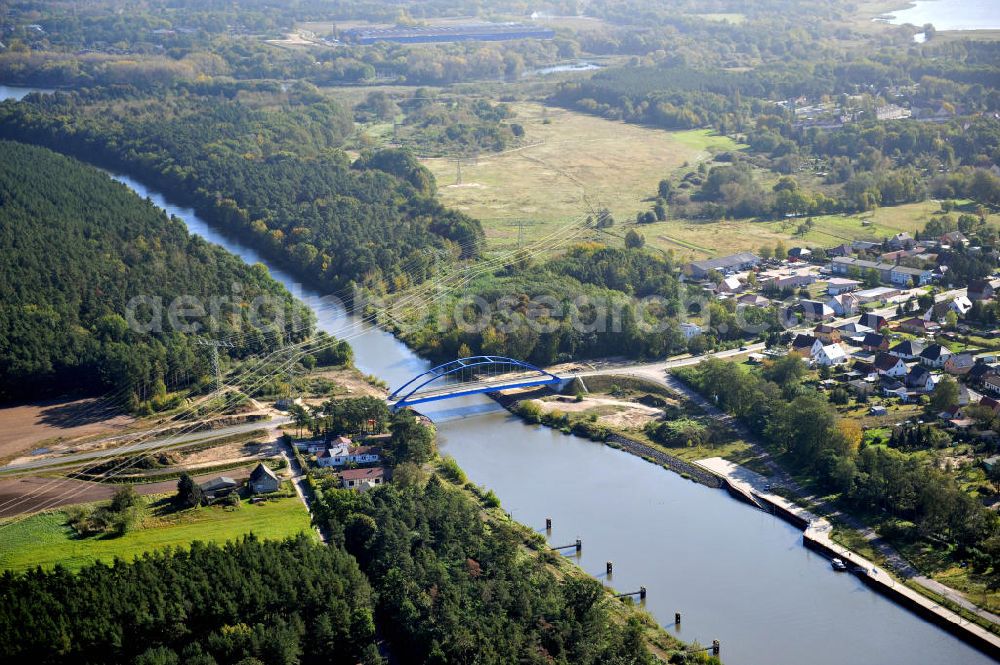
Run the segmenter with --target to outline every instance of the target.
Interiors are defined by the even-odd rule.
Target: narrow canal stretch
[[[871,590],[852,575],[834,574],[827,559],[802,547],[802,532],[778,518],[735,501],[724,492],[701,486],[627,453],[543,427],[526,425],[483,395],[422,406],[439,428],[441,452],[453,455],[475,483],[494,489],[513,518],[544,533],[545,517],[552,517],[551,543],[561,545],[583,539],[583,552],[565,551],[589,573],[624,592],[647,587],[646,607],[682,639],[707,645],[719,638],[724,662],[731,665],[922,665],[968,665],[990,663],[992,659]],[[350,327],[357,368],[380,377],[395,387],[431,366],[390,334],[351,319],[344,311],[318,310],[319,327],[335,335]],[[299,286],[292,276],[267,262],[256,250],[212,228],[189,209],[169,203],[164,197],[125,175],[116,178],[187,224],[190,231],[222,246],[249,262],[267,264],[273,276],[315,309],[321,294]],[[614,579],[605,578],[605,561],[614,561]],[[673,628],[674,612],[682,612],[682,626]]]

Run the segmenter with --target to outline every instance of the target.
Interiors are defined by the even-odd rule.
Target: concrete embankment
[[[734,496],[741,499],[751,495],[757,505],[803,530],[803,545],[830,558],[839,557],[857,577],[871,588],[946,630],[995,659],[1000,659],[1000,637],[975,624],[908,587],[872,562],[834,542],[830,536],[832,525],[826,520],[782,497],[768,491],[767,481],[764,477],[736,464],[720,458],[708,458],[694,463],[718,478]]]

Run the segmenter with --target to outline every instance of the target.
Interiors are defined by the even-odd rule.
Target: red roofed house
[[[902,359],[886,353],[879,353],[874,362],[874,366],[878,374],[882,376],[887,376],[896,378],[906,376],[908,369]]]
[[[343,471],[340,475],[342,488],[364,491],[380,485],[386,481],[385,474],[385,469],[382,467],[372,467],[370,468],[351,469]]]

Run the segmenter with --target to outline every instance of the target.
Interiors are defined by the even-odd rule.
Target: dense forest
[[[260,310],[262,320],[253,322],[242,308],[229,306],[194,317],[189,321],[218,336],[246,332],[232,353],[236,358],[304,338],[311,329],[311,315],[259,266],[248,266],[235,256],[188,234],[182,222],[167,218],[164,213],[96,169],[38,147],[0,141],[0,399],[24,398],[71,387],[81,390],[121,390],[130,408],[165,399],[167,390],[209,379],[206,355],[194,346],[193,336],[174,329],[169,323],[169,306],[177,296],[191,296],[207,304],[212,297],[232,297],[235,283],[243,303],[268,295],[274,303]],[[129,301],[138,295],[162,302],[161,309],[135,312],[143,331],[135,330],[126,319]]]
[[[141,665],[244,663],[287,665],[298,663],[368,664],[381,662],[374,641],[373,590],[354,559],[341,548],[321,546],[304,535],[283,542],[260,541],[252,536],[221,547],[194,542],[189,550],[162,550],[128,563],[118,560],[112,565],[96,564],[73,574],[59,568],[50,572],[6,573],[0,578],[0,654],[5,662],[68,663],[134,663]]]
[[[343,109],[308,86],[300,86],[280,98],[292,108],[259,108],[261,92],[246,102],[183,91],[153,100],[131,89],[35,96],[25,103],[0,105],[0,135],[38,143],[116,168],[123,168],[179,199],[193,203],[205,217],[238,232],[310,281],[330,289],[342,289],[356,282],[376,290],[396,290],[427,278],[437,262],[477,257],[483,239],[479,223],[436,202],[433,176],[406,152],[387,150],[368,153],[353,161],[337,147],[351,130],[351,119]]]

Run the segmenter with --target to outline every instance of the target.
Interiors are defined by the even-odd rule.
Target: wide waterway
[[[553,518],[552,544],[561,545],[583,538],[583,553],[578,560],[583,569],[603,580],[605,560],[615,561],[614,587],[624,592],[648,587],[647,608],[672,632],[674,611],[682,611],[682,626],[675,631],[683,639],[708,644],[721,639],[723,661],[737,665],[892,665],[966,665],[992,662],[987,656],[865,587],[853,575],[833,573],[826,559],[802,547],[801,532],[777,518],[734,501],[725,492],[700,486],[627,453],[541,427],[525,425],[482,396],[423,406],[439,427],[441,452],[453,455],[475,483],[494,489],[507,509],[520,522],[542,529],[545,517]],[[350,338],[358,368],[398,386],[429,365],[390,334],[347,318],[342,310],[330,311],[315,306],[320,294],[300,286],[291,275],[266,261],[256,250],[212,228],[190,209],[177,205],[126,175],[114,177],[186,223],[190,231],[235,253],[248,262],[268,265],[272,276],[313,307],[323,330]]]
[[[896,25],[910,24],[919,27],[929,23],[933,25],[938,32],[951,30],[960,31],[994,29],[1000,29],[1000,2],[996,0],[917,0],[903,9],[889,11],[885,14],[890,17],[887,22]]]

